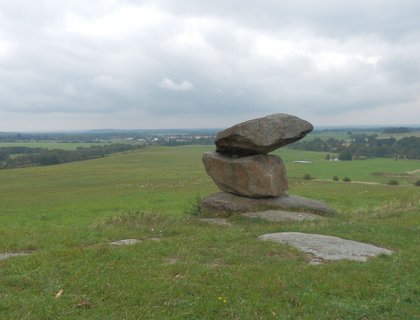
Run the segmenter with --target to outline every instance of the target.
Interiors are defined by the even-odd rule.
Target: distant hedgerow
[[[348,177],[346,177],[342,179],[344,180],[342,181],[347,182],[351,182],[351,179]]]
[[[420,180],[418,180],[413,184],[416,186],[420,186]]]
[[[339,177],[338,176],[334,176],[333,179],[333,181],[339,181]]]

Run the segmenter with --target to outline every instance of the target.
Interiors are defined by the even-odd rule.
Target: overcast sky
[[[245,0],[237,1],[215,0],[158,0],[152,1],[116,0],[0,0],[0,131],[63,130],[103,128],[135,129],[140,128],[221,128],[252,118],[274,113],[290,113],[309,121],[316,125],[420,124],[420,0],[289,0]]]

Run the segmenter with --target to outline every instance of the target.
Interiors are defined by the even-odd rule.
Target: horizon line
[[[0,131],[0,134],[18,134],[22,133],[29,134],[42,134],[65,133],[91,133],[97,131],[107,132],[108,131],[118,131],[122,132],[137,131],[180,131],[184,130],[188,131],[211,130],[224,130],[224,128],[210,127],[199,127],[189,128],[185,127],[179,128],[171,128],[132,128],[128,129],[114,128],[103,128],[81,129],[48,130],[35,130],[21,131],[17,130],[9,131]],[[349,129],[370,129],[393,128],[402,128],[402,127],[418,129],[420,128],[420,124],[383,124],[361,125],[351,124],[353,125],[314,125],[314,131],[319,130],[338,129],[342,130]]]

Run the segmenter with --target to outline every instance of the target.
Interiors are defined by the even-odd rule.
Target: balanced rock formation
[[[216,184],[223,192],[208,196],[201,203],[201,210],[214,215],[223,216],[238,212],[257,211],[262,211],[268,208],[301,211],[326,215],[334,211],[322,202],[295,196],[289,196],[284,193],[288,188],[284,164],[280,157],[266,154],[302,138],[314,128],[310,123],[297,117],[285,114],[274,114],[268,116],[240,123],[217,134],[215,143],[217,148],[216,152],[205,153],[202,158],[206,171]]]
[[[295,116],[280,113],[271,115],[261,118],[251,120],[237,124],[217,134],[215,142],[218,152],[230,155],[237,155],[266,154],[288,144],[292,143],[305,137],[305,135],[313,130],[312,124]]]
[[[212,178],[217,186],[223,191],[247,197],[260,198],[275,197],[281,195],[284,191],[288,189],[288,185],[285,173],[285,167],[283,162],[278,156],[261,154],[243,157],[235,158],[221,154],[217,152],[205,152],[202,158],[206,171]]]

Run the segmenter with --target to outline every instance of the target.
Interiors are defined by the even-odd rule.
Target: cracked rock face
[[[242,156],[256,154],[266,154],[288,144],[292,143],[301,139],[314,129],[312,124],[295,116],[279,113],[237,124],[217,134],[215,144],[219,153],[230,155],[235,155]]]
[[[276,197],[282,194],[288,187],[285,171],[285,167],[283,162],[278,156],[262,154],[237,158],[226,156],[216,152],[208,152],[204,154],[202,159],[207,173],[211,176],[216,185],[223,191],[241,196],[253,198],[261,198]]]

